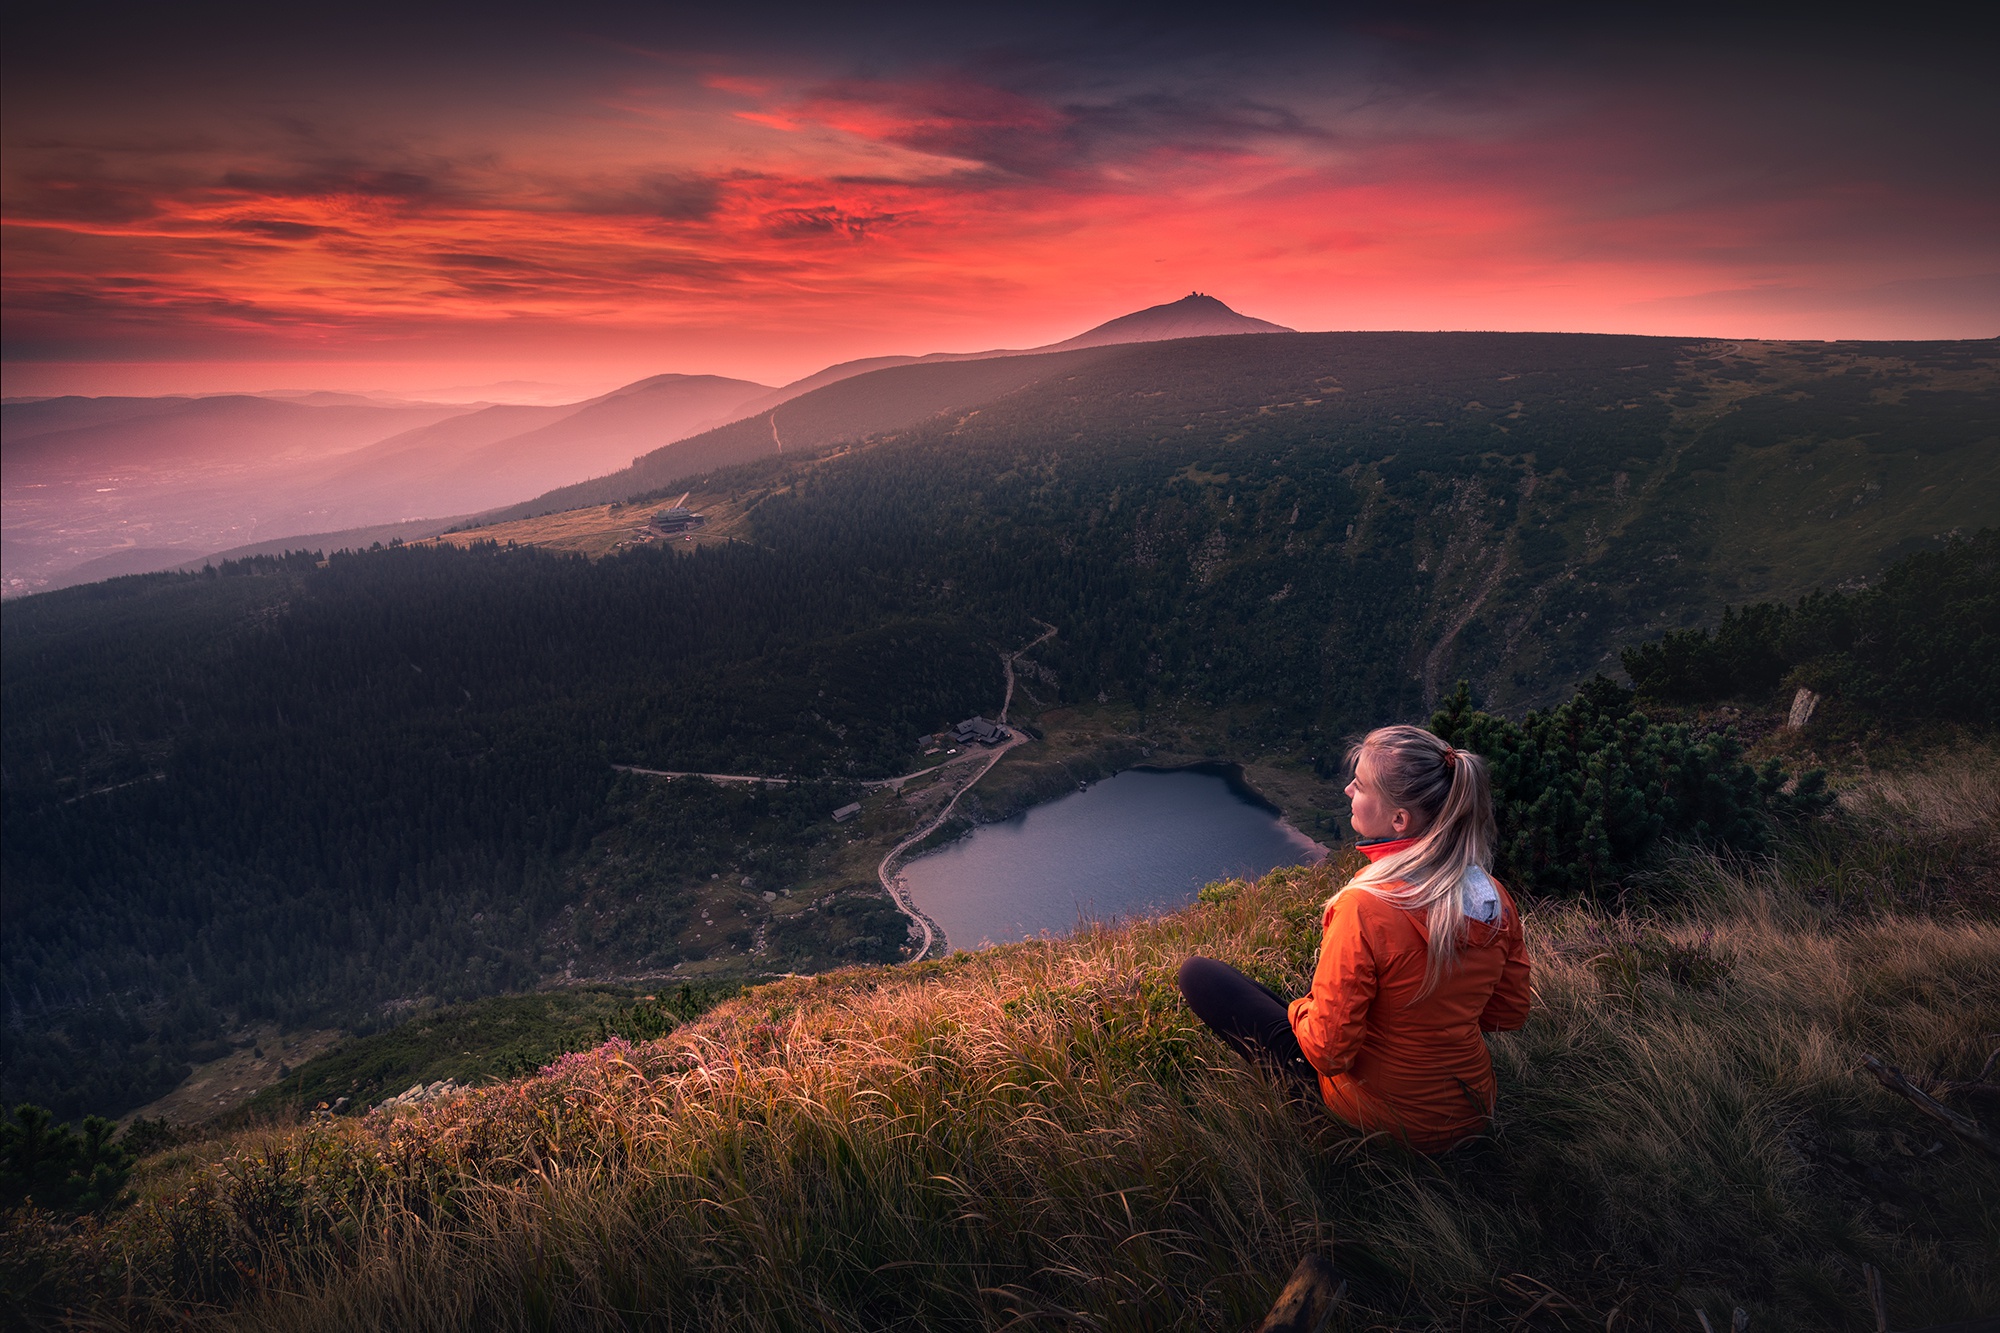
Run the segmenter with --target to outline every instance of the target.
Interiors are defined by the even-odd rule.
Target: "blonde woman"
[[[1508,893],[1487,873],[1495,832],[1485,761],[1416,726],[1390,726],[1370,733],[1351,753],[1351,823],[1370,864],[1328,900],[1322,916],[1323,940],[1310,994],[1289,1003],[1225,963],[1192,957],[1180,968],[1180,987],[1197,1015],[1240,1055],[1281,1075],[1312,1083],[1334,1114],[1363,1130],[1388,1132],[1424,1152],[1441,1152],[1480,1132],[1494,1109],[1496,1086],[1482,1032],[1520,1028],[1529,1014],[1529,970],[1520,918]]]

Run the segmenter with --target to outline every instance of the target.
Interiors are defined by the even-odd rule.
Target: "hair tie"
[[[1446,764],[1455,771],[1457,769],[1460,752],[1457,748],[1448,746],[1445,755]]]

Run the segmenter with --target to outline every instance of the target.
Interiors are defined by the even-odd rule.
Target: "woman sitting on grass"
[[[1178,973],[1181,990],[1197,1015],[1244,1058],[1316,1088],[1335,1115],[1364,1130],[1389,1132],[1422,1151],[1441,1152],[1478,1133],[1492,1113],[1497,1089],[1482,1031],[1519,1029],[1529,1013],[1529,969],[1520,919],[1510,898],[1485,870],[1496,835],[1485,761],[1415,726],[1376,729],[1351,752],[1351,823],[1370,864],[1330,898],[1323,913],[1323,940],[1310,994],[1286,1005],[1280,997],[1225,963],[1190,957]]]

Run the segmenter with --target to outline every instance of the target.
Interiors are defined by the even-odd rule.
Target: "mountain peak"
[[[1112,344],[1247,333],[1289,333],[1294,329],[1239,314],[1217,298],[1196,291],[1179,300],[1134,312],[1111,320],[1070,339],[1036,350],[1053,351]]]

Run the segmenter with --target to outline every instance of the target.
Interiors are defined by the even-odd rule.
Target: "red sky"
[[[279,27],[259,12],[152,10],[116,22],[57,9],[10,26],[5,83],[4,277],[7,394],[317,388],[423,391],[523,379],[558,398],[669,370],[782,381],[856,355],[1034,345],[1199,288],[1252,315],[1297,327],[1570,329],[1749,337],[1928,338],[2000,335],[2000,106],[1970,54],[1919,34],[1735,32],[1727,42],[1638,29],[1343,22],[1220,29],[1159,18],[1009,16],[958,28],[914,9],[841,22],[772,10],[719,21],[668,10],[576,9],[560,21],[494,11],[474,28],[419,10]]]

